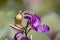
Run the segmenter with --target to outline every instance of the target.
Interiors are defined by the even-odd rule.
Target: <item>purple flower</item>
[[[19,40],[32,40],[29,38],[23,37]]]
[[[38,29],[37,25],[38,27],[41,21],[39,17],[34,14],[25,13],[25,14],[24,18],[27,19],[28,19],[32,29],[34,29],[36,32]]]
[[[13,40],[17,40],[19,38],[19,34],[22,34],[23,36],[24,32],[24,31],[21,30],[17,32],[14,37]],[[22,37],[18,40],[31,40],[31,39],[27,37],[28,38],[24,37]]]
[[[31,26],[29,30],[27,31],[26,31],[28,27],[25,28],[25,27],[21,30],[20,31],[18,27],[18,32],[15,34],[15,35],[13,39],[14,40],[31,40],[31,38],[27,37],[26,36],[30,30],[31,28],[36,31],[41,32],[46,32],[50,31],[50,30],[49,26],[45,24],[41,25],[41,20],[36,14],[32,14],[26,13],[24,14],[24,18],[28,20],[30,22],[28,22],[30,25]],[[19,39],[19,35],[17,34],[20,34],[24,35],[25,33],[25,36],[24,36],[20,38]],[[14,25],[13,27],[15,29],[17,29]],[[27,25],[28,25],[28,24],[27,23]]]
[[[44,32],[48,32],[50,30],[49,26],[44,24],[45,25],[41,25],[41,19],[35,14],[33,14],[25,13],[24,16],[25,14],[24,18],[28,20],[31,26],[31,28],[35,30],[35,31]],[[40,25],[42,26],[39,26]]]
[[[18,31],[15,35],[13,40],[17,40],[18,37],[16,36],[19,34],[23,34],[25,32],[21,30],[22,31]]]
[[[41,32],[48,32],[50,29],[48,25],[42,24],[44,25],[40,25],[42,26],[38,28],[38,31]]]

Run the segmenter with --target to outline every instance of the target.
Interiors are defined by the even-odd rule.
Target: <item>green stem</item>
[[[27,32],[27,34],[30,32],[31,28],[29,28]]]
[[[29,23],[29,21],[27,21],[27,26],[26,24],[25,32],[26,40],[27,40],[27,34],[28,36],[27,30]]]

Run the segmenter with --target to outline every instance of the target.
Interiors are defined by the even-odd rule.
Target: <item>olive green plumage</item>
[[[22,12],[24,12],[20,10],[15,17],[15,26],[16,24],[21,25],[22,19]]]

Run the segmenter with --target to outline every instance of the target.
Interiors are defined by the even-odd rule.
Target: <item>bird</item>
[[[24,12],[20,10],[15,17],[15,25],[18,24],[16,25],[21,25],[22,19],[22,12]]]
[[[10,28],[11,27],[16,30],[22,30],[23,28],[21,24],[22,22],[22,13],[25,11],[19,10],[15,17],[14,16],[15,22],[15,24],[14,25],[10,24]]]

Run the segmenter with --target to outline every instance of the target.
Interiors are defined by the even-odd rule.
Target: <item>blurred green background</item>
[[[32,40],[51,40],[54,39],[54,40],[60,40],[60,0],[0,0],[0,40],[12,40],[12,39],[15,33],[17,32],[9,26],[9,24],[14,24],[14,18],[18,10],[18,9],[25,10],[35,14],[34,13],[37,14],[41,18],[42,24],[48,24],[50,26],[50,32],[47,33],[39,33],[39,32],[31,31],[29,34],[32,34]],[[26,23],[23,21],[23,26]],[[55,34],[55,36],[51,34]],[[50,37],[54,36],[53,38]],[[55,37],[55,38],[54,38]]]

